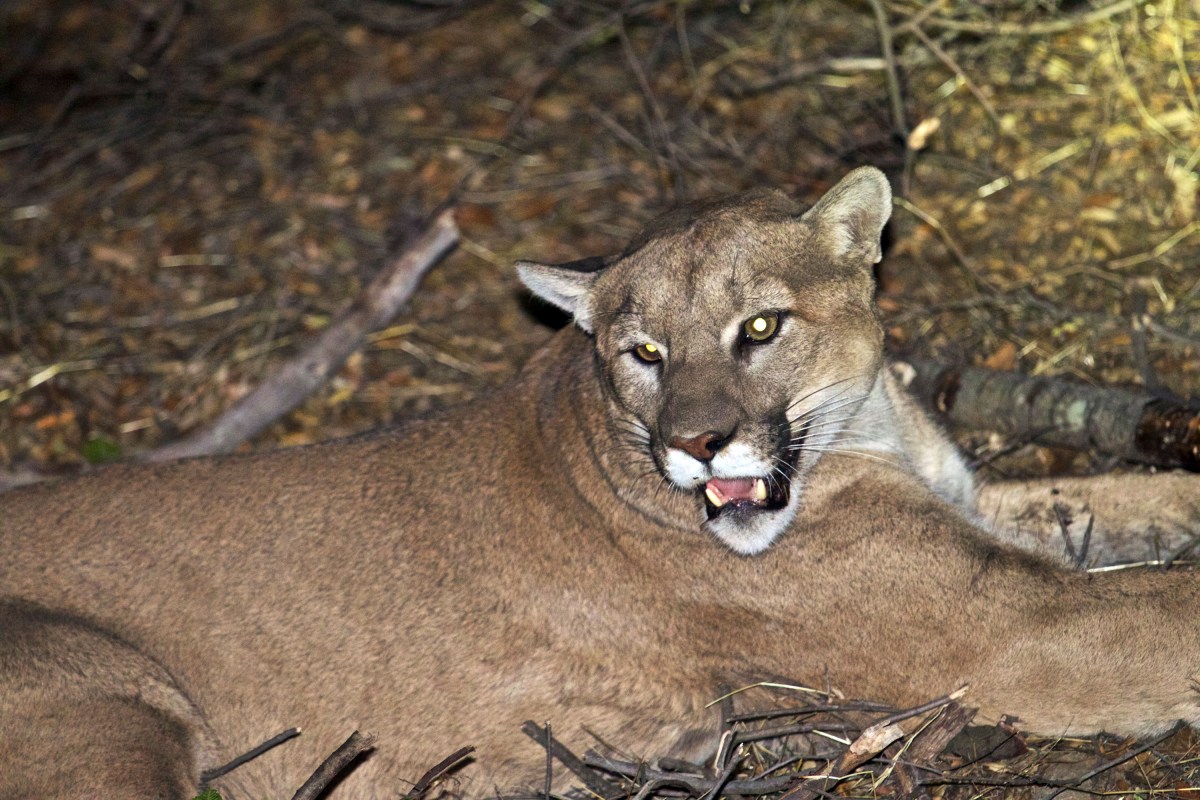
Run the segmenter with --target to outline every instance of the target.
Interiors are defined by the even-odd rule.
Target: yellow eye
[[[651,343],[644,343],[637,346],[634,351],[635,355],[642,361],[648,363],[655,363],[661,361],[662,357],[661,353],[658,347]]]
[[[744,322],[742,331],[745,339],[755,343],[763,343],[772,338],[778,330],[779,316],[776,312],[765,312],[754,316]]]

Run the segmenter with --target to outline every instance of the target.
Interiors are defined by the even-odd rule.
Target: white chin
[[[793,486],[791,496],[786,506],[772,510],[758,510],[747,516],[719,516],[705,523],[705,528],[712,533],[732,550],[742,555],[753,555],[763,552],[787,529],[794,518],[799,504],[797,486]]]

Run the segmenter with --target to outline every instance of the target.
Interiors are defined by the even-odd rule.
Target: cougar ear
[[[854,256],[877,264],[882,256],[880,242],[881,232],[892,211],[892,195],[890,186],[884,174],[876,168],[867,166],[853,170],[823,196],[801,219],[815,226],[819,240],[834,259]]]
[[[516,262],[516,269],[522,282],[534,295],[572,315],[577,325],[588,333],[593,331],[588,300],[589,293],[596,279],[609,264],[611,259],[604,257],[591,257],[576,261],[555,265],[526,261]]]

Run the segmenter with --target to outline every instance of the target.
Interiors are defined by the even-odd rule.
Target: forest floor
[[[649,218],[681,200],[772,184],[810,202],[853,166],[872,163],[890,173],[899,195],[880,270],[878,300],[893,353],[1196,396],[1200,385],[1200,3],[1179,1],[1086,3],[889,0],[882,29],[870,3],[646,0],[624,3],[461,2],[156,0],[106,3],[15,0],[0,14],[0,470],[50,474],[133,455],[174,439],[220,414],[324,327],[436,208],[453,201],[464,239],[425,280],[406,311],[351,358],[331,382],[247,447],[285,446],[350,434],[465,400],[509,378],[559,323],[522,294],[510,264],[519,257],[556,261],[614,252]],[[1011,469],[1050,471],[1106,467],[1090,456],[1021,446]],[[983,432],[965,432],[962,443],[982,460],[1020,445]],[[890,37],[895,55],[883,58],[881,29]]]

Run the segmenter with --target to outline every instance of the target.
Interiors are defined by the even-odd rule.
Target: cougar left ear
[[[516,262],[516,269],[522,282],[534,295],[572,315],[578,326],[590,334],[593,330],[588,300],[589,293],[596,279],[611,260],[606,257],[593,257],[557,265],[550,265],[527,261]]]
[[[801,219],[814,225],[819,239],[833,258],[841,258],[853,255],[877,264],[881,258],[880,240],[883,227],[890,216],[892,208],[892,193],[887,179],[881,171],[873,167],[860,167],[851,172],[825,194]]]

